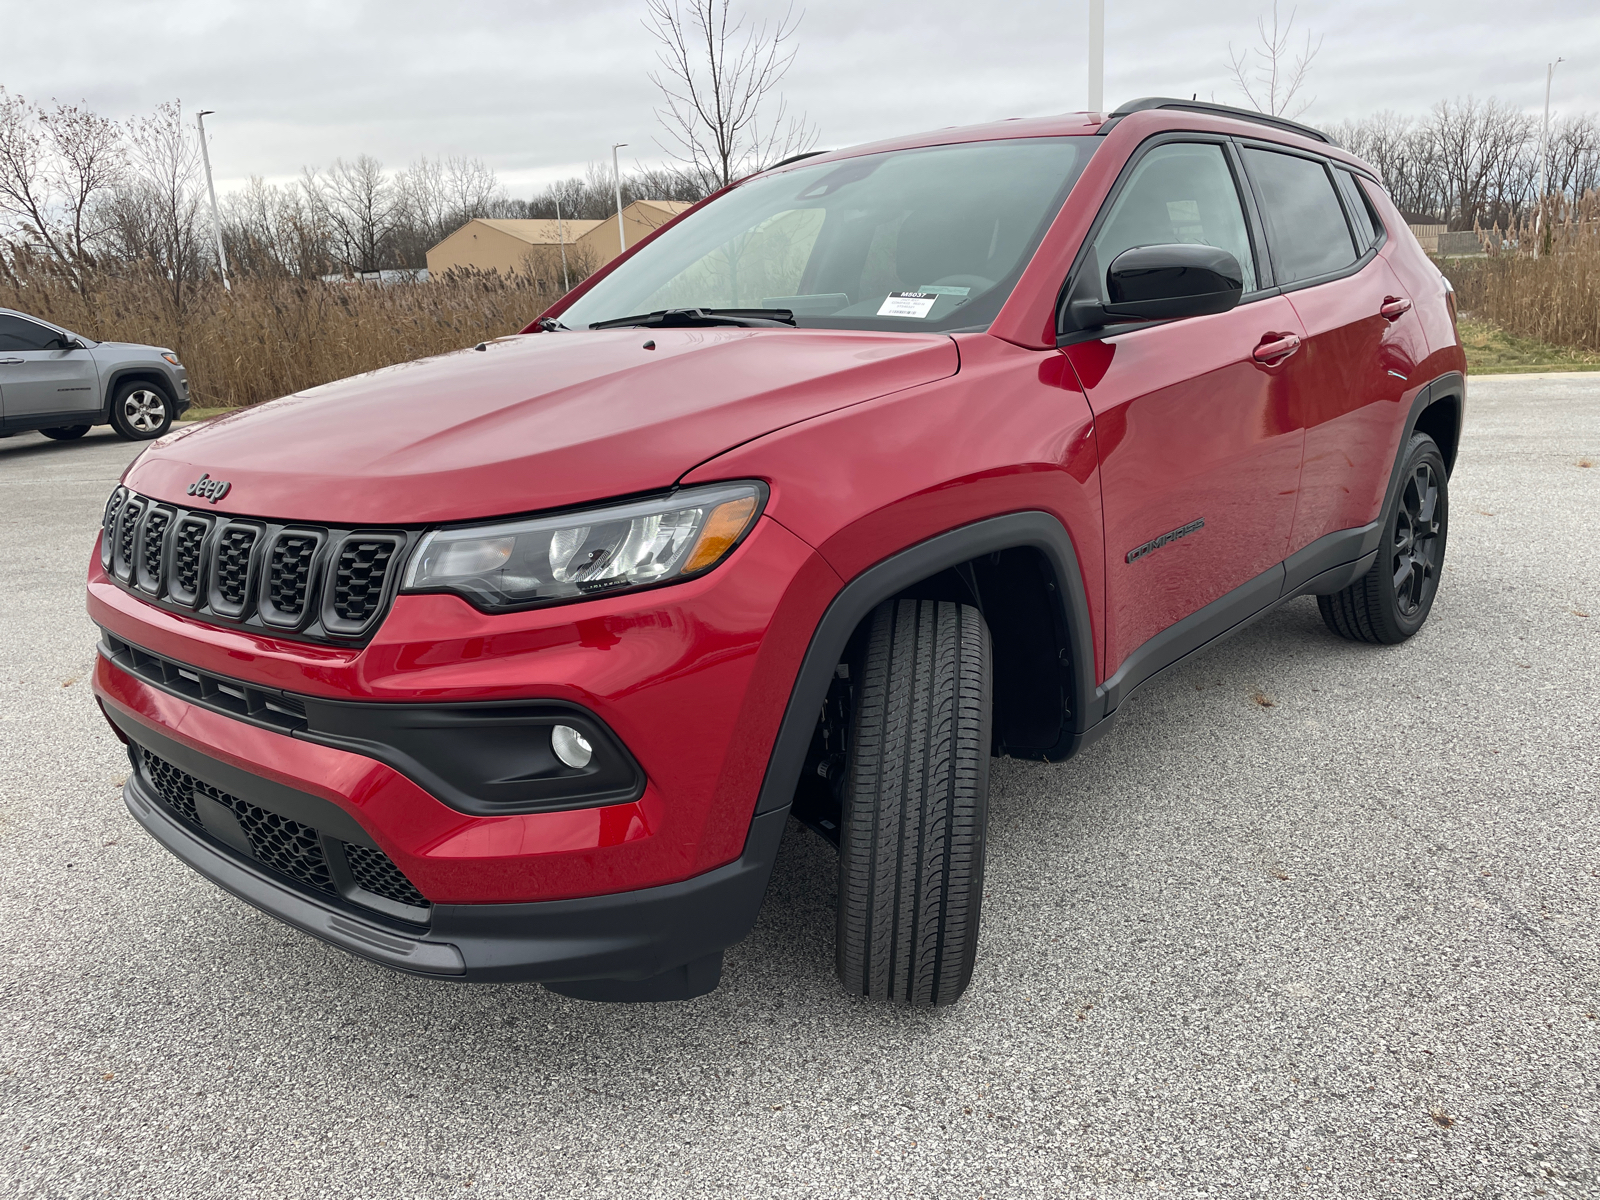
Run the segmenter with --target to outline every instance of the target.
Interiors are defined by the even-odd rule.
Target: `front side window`
[[[569,329],[673,308],[788,309],[799,326],[903,331],[981,328],[994,320],[1096,145],[1091,137],[1013,139],[894,151],[795,168],[750,180],[671,227],[570,306],[558,319]]]
[[[1340,270],[1356,262],[1357,254],[1350,229],[1326,167],[1319,161],[1291,154],[1248,148],[1243,153],[1260,202],[1278,283],[1284,285]]]
[[[60,349],[66,346],[66,339],[55,330],[21,318],[0,313],[0,350],[26,351]]]
[[[1140,246],[1182,243],[1207,245],[1225,250],[1237,259],[1243,271],[1244,292],[1255,290],[1258,285],[1243,208],[1234,179],[1221,146],[1208,143],[1168,143],[1151,149],[1136,165],[1093,244],[1101,301],[1107,301],[1106,273],[1114,259],[1125,250]]]

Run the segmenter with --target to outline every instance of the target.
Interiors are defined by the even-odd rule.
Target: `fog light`
[[[593,753],[592,747],[587,739],[577,730],[567,725],[555,725],[551,732],[552,748],[559,759],[570,768],[583,768],[590,763]]]

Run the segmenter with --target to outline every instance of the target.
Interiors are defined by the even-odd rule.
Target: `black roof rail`
[[[761,173],[779,168],[808,158],[830,153],[830,150],[812,150],[788,157],[763,169]]]
[[[1314,128],[1288,119],[1251,110],[1213,103],[1164,97],[1145,97],[1126,103],[1113,112],[1097,131],[1101,135],[1108,133],[1121,119],[1136,112],[1155,110],[1178,110],[1248,121],[1304,136],[1331,146],[1338,145],[1328,134]]]

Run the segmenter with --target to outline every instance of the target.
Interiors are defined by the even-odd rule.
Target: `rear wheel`
[[[1364,577],[1338,593],[1318,597],[1319,611],[1330,629],[1347,639],[1382,644],[1398,644],[1415,634],[1426,620],[1438,589],[1448,533],[1448,491],[1445,464],[1436,443],[1427,434],[1413,434],[1402,470],[1400,489],[1384,522],[1384,538],[1375,564]]]
[[[916,1006],[949,1005],[959,998],[970,980],[977,952],[983,883],[991,734],[991,654],[989,633],[977,608],[946,601],[903,600],[884,603],[874,612],[855,697],[856,711],[844,802],[836,963],[841,980],[851,993]]]
[[[38,431],[48,438],[61,441],[75,440],[84,436],[91,428],[89,424],[48,428]]]
[[[121,385],[117,391],[111,407],[111,424],[118,435],[127,440],[150,440],[166,433],[173,419],[173,406],[165,391],[155,385],[140,380]]]

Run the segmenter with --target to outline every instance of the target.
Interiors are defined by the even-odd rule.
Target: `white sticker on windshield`
[[[935,294],[921,292],[890,292],[876,315],[899,317],[924,318],[928,315],[938,298]]]

